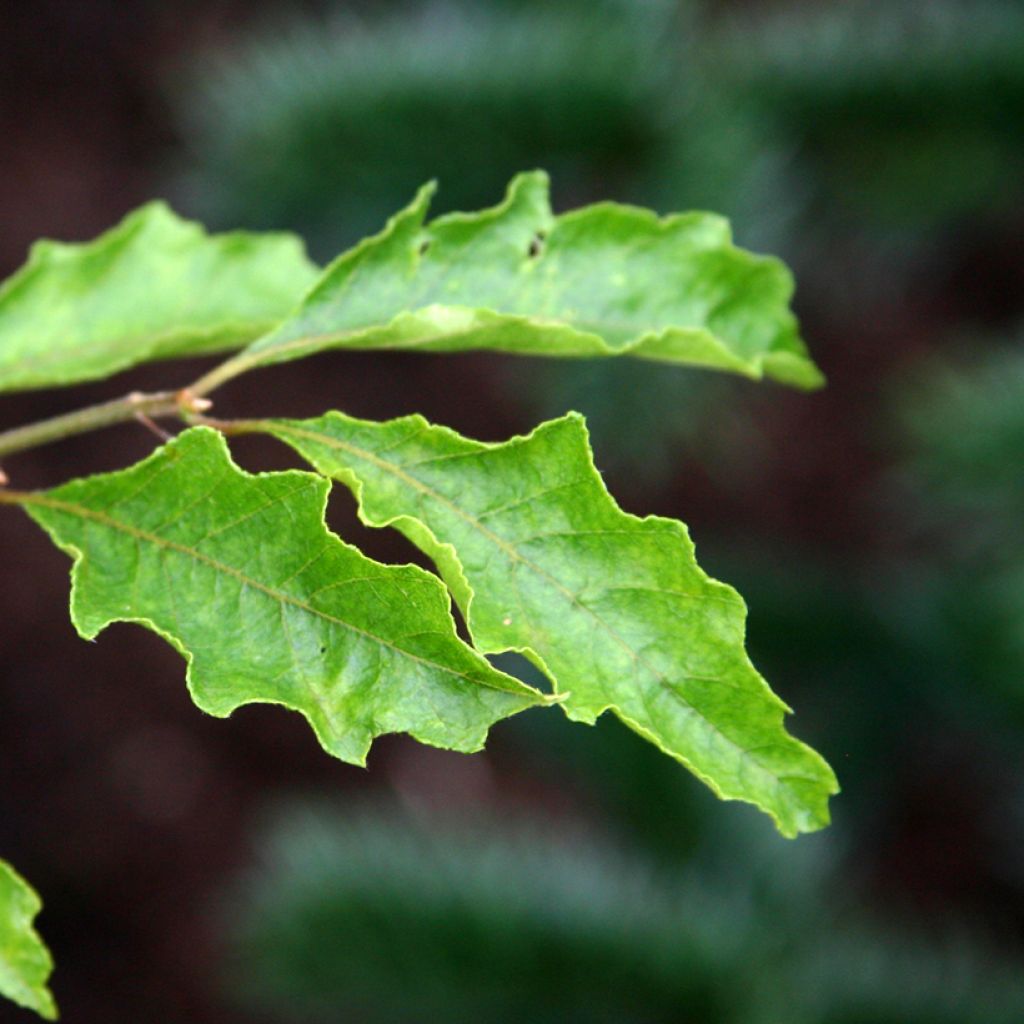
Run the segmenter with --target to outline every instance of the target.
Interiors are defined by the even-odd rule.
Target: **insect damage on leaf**
[[[793,282],[783,263],[735,247],[726,220],[704,212],[658,217],[648,210],[604,202],[556,216],[551,212],[546,174],[535,172],[515,177],[502,204],[474,214],[456,213],[425,221],[433,187],[428,185],[373,238],[366,239],[328,267],[293,315],[234,359],[235,371],[304,357],[329,348],[388,349],[446,352],[483,348],[534,356],[599,357],[622,355],[721,369],[757,378],[766,376],[801,387],[819,387],[822,376],[809,358],[789,305]]]

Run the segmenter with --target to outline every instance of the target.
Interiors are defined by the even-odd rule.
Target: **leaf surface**
[[[497,670],[456,636],[447,593],[438,577],[415,566],[384,567],[329,533],[322,519],[330,483],[316,475],[297,471],[248,475],[231,462],[222,435],[201,426],[188,430],[131,469],[71,482],[52,491],[26,496],[25,509],[74,560],[71,615],[79,634],[90,640],[112,621],[138,622],[159,633],[187,658],[189,691],[200,708],[220,717],[251,701],[279,704],[303,713],[328,753],[361,765],[374,736],[404,730],[425,743],[465,751],[480,749],[491,723],[548,698]]]
[[[500,206],[474,214],[452,214],[424,224],[432,189],[428,186],[376,236],[365,241],[333,262],[293,315],[235,359],[238,370],[303,357],[328,348],[383,348],[441,352],[483,348],[530,355],[590,357],[622,355],[716,368],[806,387],[818,386],[823,378],[808,356],[789,305],[793,284],[782,263],[734,247],[726,220],[701,212],[659,218],[643,209],[606,202],[555,217],[551,212],[546,175],[536,171],[515,178]]]
[[[348,485],[358,498],[364,522],[398,528],[434,559],[464,613],[476,647],[486,653],[521,650],[550,676],[570,718],[591,723],[607,709],[689,768],[722,797],[749,801],[769,813],[785,835],[819,828],[828,823],[827,797],[838,789],[826,762],[784,730],[785,707],[752,665],[744,649],[745,605],[733,589],[708,577],[698,566],[685,526],[675,520],[627,515],[612,501],[594,467],[584,424],[576,413],[543,425],[529,436],[494,445],[475,442],[415,415],[381,424],[332,413],[313,421],[259,421],[248,428],[268,431],[294,448],[321,472]]]
[[[76,245],[42,240],[33,246],[27,263],[0,287],[0,391],[65,385],[106,376],[148,360],[208,353],[239,347],[278,324],[318,275],[297,238],[282,234],[229,233],[209,236],[199,225],[179,218],[162,202],[152,202],[129,214],[120,224],[91,242]]]
[[[56,1006],[46,984],[53,967],[50,955],[32,924],[41,908],[41,903],[36,893],[9,864],[0,859],[0,994],[21,1006],[33,1010],[46,1019],[53,1020],[57,1017]]]

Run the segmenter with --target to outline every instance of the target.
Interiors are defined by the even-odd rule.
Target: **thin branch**
[[[148,393],[134,392],[120,398],[0,433],[0,460],[15,453],[35,448],[67,438],[133,420],[139,421],[156,429],[152,421],[172,417],[188,420],[210,408],[211,403],[205,396],[219,386],[260,364],[243,352],[224,361],[189,387],[179,390]],[[6,483],[6,477],[0,468],[0,486]]]
[[[149,393],[134,392],[124,397],[0,433],[0,458],[67,438],[143,417],[153,420],[170,417],[183,417],[189,414],[198,413],[209,407],[209,401],[196,397],[186,388],[181,391],[168,391]]]

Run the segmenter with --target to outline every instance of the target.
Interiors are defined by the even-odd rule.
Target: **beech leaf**
[[[32,924],[41,908],[39,897],[23,878],[7,863],[0,859],[0,995],[52,1021],[57,1018],[56,1005],[46,985],[53,967],[51,957]]]
[[[0,391],[48,387],[101,378],[148,360],[210,353],[240,347],[275,326],[297,302],[318,273],[298,239],[290,235],[237,232],[209,236],[200,225],[181,219],[159,200],[139,208],[113,228],[89,243],[72,244],[43,240],[33,245],[27,263],[0,286]]]
[[[188,430],[130,469],[80,480],[23,498],[25,509],[74,560],[71,617],[80,634],[90,640],[113,621],[137,622],[160,634],[187,658],[189,690],[199,708],[221,717],[252,701],[279,704],[303,713],[328,753],[362,765],[374,736],[404,730],[423,742],[462,751],[479,750],[491,723],[549,698],[499,671],[456,636],[446,589],[436,576],[412,565],[392,567],[374,562],[329,532],[322,519],[330,483],[318,475],[294,471],[248,475],[231,461],[222,435],[203,426]]]
[[[452,214],[424,223],[433,189],[429,185],[375,237],[365,240],[331,264],[292,316],[233,360],[239,370],[303,357],[330,348],[450,351],[492,349],[527,355],[590,357],[621,355],[728,370],[756,378],[766,376],[801,387],[818,387],[823,378],[808,356],[789,305],[794,285],[787,269],[775,258],[754,255],[733,245],[727,220],[708,213],[675,214],[661,219],[646,209],[603,202],[555,217],[550,210],[547,175],[533,171],[514,178],[501,205],[473,214]]]
[[[744,649],[745,606],[737,592],[702,572],[683,523],[653,516],[641,519],[623,512],[610,497],[593,464],[584,422],[576,413],[542,425],[529,436],[491,445],[472,441],[415,415],[380,424],[331,413],[319,419],[257,421],[246,429],[268,431],[291,446],[321,472],[351,487],[367,524],[395,527],[433,558],[465,616],[475,646],[485,653],[521,651],[549,676],[569,718],[590,723],[607,710],[692,770],[722,798],[746,800],[768,813],[786,836],[823,827],[828,821],[827,800],[838,789],[832,771],[819,756],[784,730],[786,708],[753,666]]]

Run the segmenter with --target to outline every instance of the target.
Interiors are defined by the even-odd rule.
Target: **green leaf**
[[[32,923],[42,907],[40,899],[31,887],[5,862],[0,859],[0,994],[49,1020],[57,1019],[56,1006],[46,984],[52,970],[52,958],[34,928]]]
[[[437,577],[413,565],[394,567],[377,564],[329,532],[322,520],[330,483],[313,474],[294,471],[248,475],[232,462],[221,434],[202,427],[188,430],[131,469],[72,482],[51,491],[22,496],[26,510],[74,560],[71,615],[79,634],[90,640],[112,621],[134,621],[159,633],[187,658],[189,691],[200,708],[220,717],[251,701],[279,704],[304,714],[327,752],[361,765],[375,735],[405,730],[423,742],[464,751],[480,749],[492,722],[549,699],[496,669],[456,636],[447,593]]]
[[[357,495],[363,520],[373,526],[393,525],[433,558],[464,613],[475,645],[483,652],[521,651],[549,675],[569,717],[591,723],[607,709],[686,766],[722,797],[749,801],[769,813],[786,836],[819,828],[828,823],[827,799],[838,787],[823,759],[784,731],[785,706],[754,668],[744,649],[745,606],[735,590],[709,578],[696,564],[692,544],[682,523],[658,517],[638,518],[621,511],[609,496],[593,464],[583,420],[576,414],[543,425],[529,436],[494,445],[476,442],[414,416],[377,424],[333,413],[312,421],[256,421],[247,428],[275,434],[325,474],[346,484]]]
[[[716,368],[806,387],[817,387],[823,378],[808,356],[789,305],[793,284],[781,262],[734,247],[726,220],[704,212],[675,215],[659,220],[651,211],[604,202],[556,217],[550,211],[547,176],[536,171],[514,178],[503,204],[480,213],[447,215],[424,225],[432,187],[423,187],[412,204],[393,218],[382,233],[336,259],[291,318],[234,359],[238,371],[301,357],[329,348],[385,348],[445,351],[486,348],[529,355],[592,357],[627,354],[648,359]]]
[[[210,236],[197,224],[179,219],[164,203],[152,202],[128,215],[120,224],[88,244],[37,241],[26,264],[0,287],[0,391],[65,385],[106,376],[147,360],[207,353],[239,347],[276,325],[296,304],[318,273],[296,238],[281,234],[258,235],[241,232]]]

